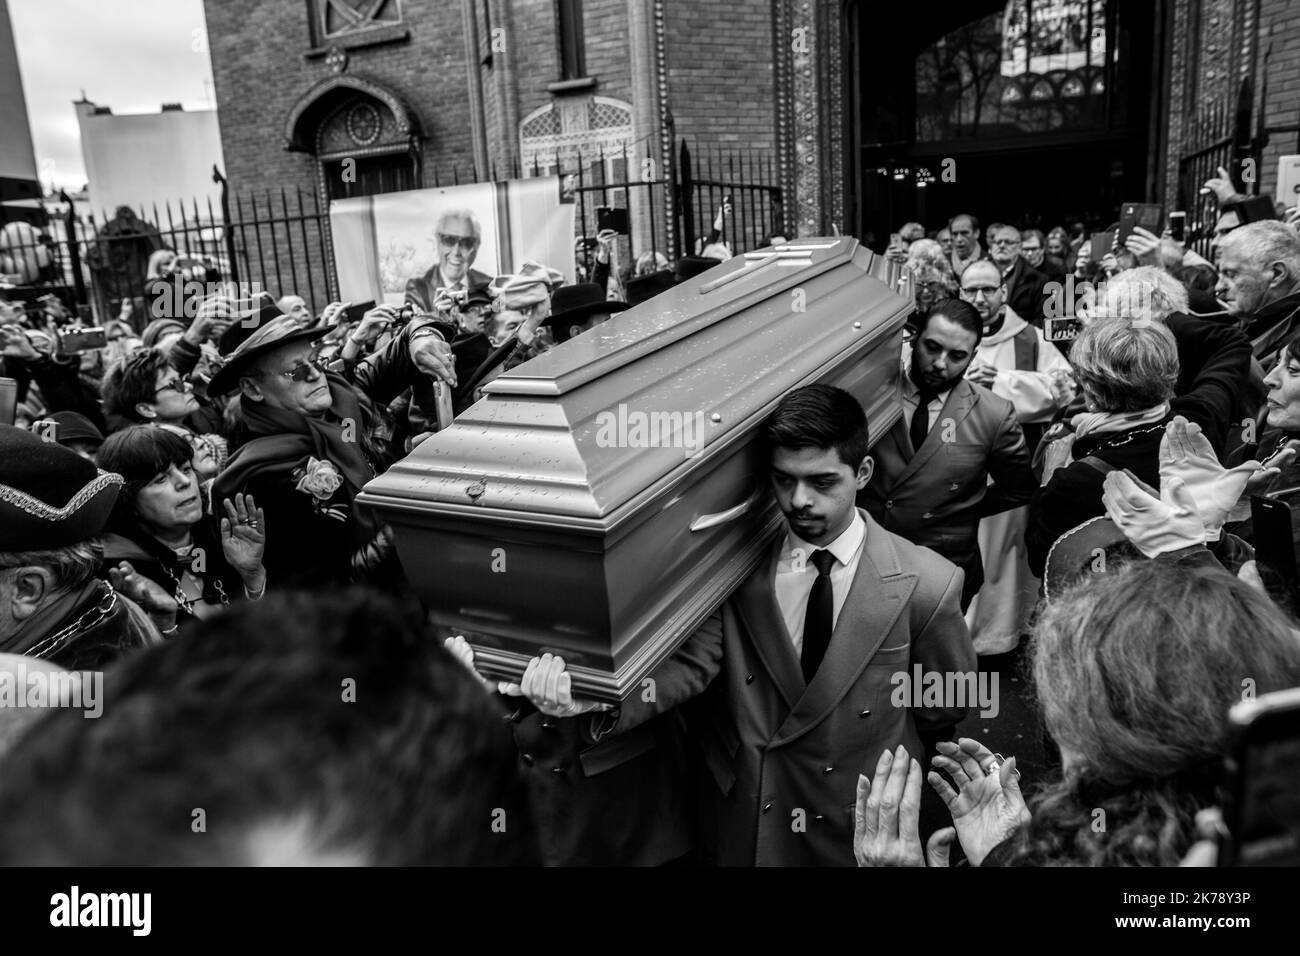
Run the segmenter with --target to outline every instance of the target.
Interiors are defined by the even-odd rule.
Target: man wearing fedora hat
[[[593,283],[580,283],[557,287],[552,294],[550,302],[551,313],[541,323],[551,328],[556,344],[561,343],[608,320],[613,313],[622,311],[630,307],[626,302],[608,300],[600,285]]]
[[[316,347],[325,330],[299,327],[291,318],[281,316],[258,328],[230,354],[209,385],[209,393],[219,395],[238,390],[243,421],[240,446],[216,480],[213,491],[219,501],[238,493],[253,494],[274,526],[263,560],[269,586],[331,587],[359,579],[394,581],[390,535],[374,514],[354,506],[354,498],[371,478],[387,469],[400,451],[378,434],[379,411],[408,389],[431,386],[430,376],[454,386],[456,380],[449,340],[455,335],[451,326],[420,318],[401,330],[386,347],[356,368],[351,379],[317,366]]]
[[[61,445],[12,426],[0,425],[0,652],[38,658],[72,670],[101,668],[125,652],[161,641],[157,627],[133,601],[96,577],[100,559],[92,541],[103,531],[123,483],[121,476],[99,470],[93,463]],[[138,575],[114,571],[111,575],[121,590],[137,593]]]

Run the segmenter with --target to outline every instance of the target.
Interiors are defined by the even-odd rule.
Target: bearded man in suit
[[[928,315],[904,358],[903,395],[904,417],[876,447],[876,469],[857,500],[884,527],[951,560],[966,572],[961,604],[964,612],[985,580],[977,535],[980,519],[1030,503],[1036,486],[1023,433],[1012,403],[963,378],[981,340],[984,328],[978,311],[967,302],[953,299],[940,303]]]

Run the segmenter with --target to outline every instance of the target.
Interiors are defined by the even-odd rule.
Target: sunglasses
[[[439,233],[437,233],[437,239],[440,245],[449,249],[455,247],[459,247],[460,251],[467,253],[474,251],[477,247],[479,243],[479,239],[475,237],[457,236]]]
[[[295,382],[301,383],[313,379],[313,373],[322,374],[328,361],[323,357],[323,349],[317,348],[311,352],[306,360],[300,360],[287,370],[279,370],[276,374],[283,375]]]

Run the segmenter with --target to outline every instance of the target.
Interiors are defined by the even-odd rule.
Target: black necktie
[[[811,560],[818,570],[818,576],[811,587],[805,618],[801,659],[801,667],[806,682],[810,684],[828,648],[833,628],[834,598],[830,572],[836,561],[832,553],[824,549],[817,549],[811,556]]]
[[[918,395],[918,403],[910,423],[910,438],[914,452],[918,450],[926,438],[929,432],[929,404],[935,397],[934,393],[922,391]]]

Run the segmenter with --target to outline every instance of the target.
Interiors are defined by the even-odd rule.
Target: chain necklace
[[[1119,447],[1140,436],[1152,433],[1157,430],[1163,430],[1165,426],[1162,422],[1136,428],[1119,437],[1104,442],[1095,449],[1091,454],[1095,454],[1105,449]]]
[[[179,576],[174,573],[167,562],[160,562],[163,569],[173,584],[173,596],[179,606],[190,616],[197,617],[194,606],[194,602],[185,593],[183,585],[184,572]],[[216,578],[212,583],[217,591],[221,605],[225,607],[230,605],[229,598],[220,579]],[[200,600],[202,600],[202,593],[204,581],[203,576],[194,572],[190,568],[190,572],[200,584]]]
[[[110,586],[97,605],[80,615],[76,621],[25,651],[25,657],[42,658],[59,650],[77,633],[82,630],[87,630],[101,623],[117,607],[117,593]]]

